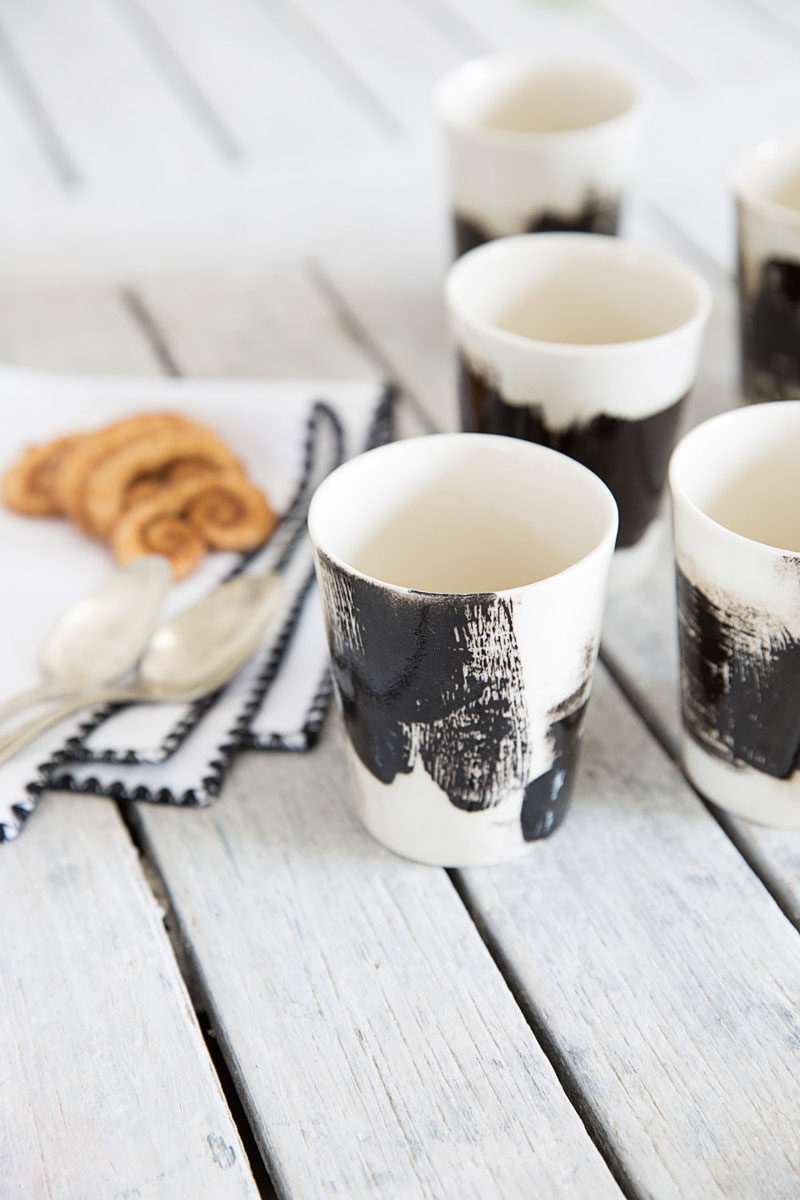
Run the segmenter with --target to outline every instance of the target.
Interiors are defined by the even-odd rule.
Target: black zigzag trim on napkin
[[[263,701],[283,661],[314,578],[312,570],[302,585],[256,684],[243,716],[239,718],[208,764],[200,785],[178,794],[167,788],[151,789],[141,784],[129,789],[120,779],[104,785],[95,775],[79,780],[61,767],[81,750],[88,751],[83,740],[116,710],[116,706],[98,711],[80,727],[79,734],[37,768],[38,778],[26,784],[26,796],[10,807],[19,824],[12,829],[0,822],[0,842],[16,838],[44,792],[49,789],[96,795],[119,800],[139,800],[183,806],[203,807],[211,804],[220,792],[227,771],[236,752],[250,744],[262,749],[305,749],[314,745],[329,705],[332,690],[329,674],[326,669],[310,705],[299,737],[276,736],[268,742],[254,737],[248,727]],[[284,529],[286,520],[302,511],[304,519],[293,533],[276,564],[277,570],[289,561],[305,530],[303,499],[313,465],[314,441],[323,415],[332,422],[336,436],[337,466],[344,454],[344,434],[337,416],[327,403],[319,401],[314,406],[308,422],[301,484],[278,530]],[[393,407],[396,391],[392,385],[387,385],[374,415],[364,449],[369,449],[391,439],[393,428]],[[183,742],[202,715],[224,694],[222,690],[198,702],[169,736],[170,742],[181,728],[180,739],[170,752]],[[226,578],[240,573],[253,563],[263,548],[241,558]],[[134,752],[125,752],[125,757],[115,761],[130,764],[142,762]],[[184,727],[194,714],[194,721],[184,731]]]
[[[264,737],[254,732],[251,724],[266,696],[268,688],[264,690],[248,721],[248,728],[243,730],[242,747],[267,751],[278,750],[303,752],[316,745],[332,694],[332,684],[329,671],[326,666],[299,733],[289,736],[274,734]],[[363,449],[367,451],[392,440],[394,432],[394,409],[397,393],[396,385],[386,384],[369,428]]]
[[[276,543],[285,542],[284,546],[269,564],[270,568],[280,573],[287,567],[306,531],[306,517],[311,495],[322,478],[344,460],[344,432],[339,418],[327,402],[318,399],[313,405],[306,424],[300,482],[292,499],[277,528],[261,546],[241,556],[219,582],[226,581],[260,565],[259,561]],[[97,709],[81,724],[52,761],[90,762],[123,765],[150,765],[165,761],[180,748],[201,719],[218,702],[221,691],[193,702],[168,734],[151,753],[111,748],[96,750],[86,744],[88,738],[123,706],[107,705]],[[315,475],[315,467],[325,423],[333,437],[333,455],[320,476]],[[385,395],[380,401],[370,432],[379,420],[383,426]],[[259,696],[256,712],[266,694],[263,690]],[[308,588],[307,581],[303,586],[301,600]],[[293,608],[286,619],[291,622]]]

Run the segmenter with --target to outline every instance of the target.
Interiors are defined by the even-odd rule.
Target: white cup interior
[[[467,63],[443,79],[436,92],[436,105],[439,116],[447,124],[504,134],[553,134],[585,129],[615,119],[633,108],[639,100],[639,90],[633,80],[602,63],[570,61],[548,63],[511,55],[495,55]]]
[[[769,140],[759,144],[746,153],[740,161],[734,175],[734,186],[741,200],[753,204],[762,204],[792,210],[800,221],[800,142],[783,142],[776,140]]]
[[[616,505],[606,486],[584,467],[562,455],[530,443],[490,435],[454,434],[432,436],[393,443],[355,458],[335,471],[316,491],[309,514],[309,529],[315,545],[332,559],[372,579],[401,588],[437,594],[469,594],[505,591],[544,580],[580,561],[608,542],[613,545],[617,521]]]
[[[499,239],[462,256],[448,273],[447,296],[452,308],[464,317],[505,333],[535,341],[574,345],[597,345],[633,342],[668,334],[706,313],[706,290],[693,274],[676,261],[649,249],[633,247],[621,239],[586,234],[552,233]]]
[[[670,480],[673,490],[713,521],[741,537],[792,553],[800,552],[800,402],[775,402],[734,410],[704,423],[686,435],[674,452],[670,468]]]

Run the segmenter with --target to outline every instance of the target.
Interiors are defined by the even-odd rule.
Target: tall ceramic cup
[[[604,484],[577,463],[548,449],[497,437],[453,433],[389,444],[346,463],[325,480],[313,498],[309,518],[331,654],[333,676],[347,734],[360,819],[377,840],[401,855],[430,864],[461,866],[494,863],[520,855],[562,822],[573,780],[579,740],[597,649],[607,571],[616,532],[616,506]]]
[[[667,467],[685,401],[694,381],[710,302],[709,288],[699,276],[670,256],[613,237],[555,233],[502,239],[467,253],[450,268],[445,289],[458,355],[462,426],[465,430],[508,435],[546,445],[570,455],[597,473],[612,490],[619,507],[619,534],[611,578],[612,586],[623,586],[646,574],[664,528],[658,521]]]
[[[702,794],[728,810],[758,822],[800,829],[800,511],[800,402],[778,402],[732,410],[695,428],[677,446],[670,465],[678,594],[684,762],[688,775]]]
[[[601,62],[578,60],[545,61],[520,54],[497,54],[466,63],[440,81],[434,95],[434,110],[444,130],[457,255],[498,236],[557,230],[617,233],[621,201],[633,172],[645,111],[642,89],[629,74]]]
[[[746,398],[752,402],[800,399],[800,141],[769,140],[746,152],[736,168],[734,179],[737,206],[742,385]]]

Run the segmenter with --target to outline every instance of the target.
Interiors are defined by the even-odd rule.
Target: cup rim
[[[494,145],[520,148],[526,146],[544,146],[563,139],[572,139],[603,134],[610,128],[644,116],[647,106],[647,92],[640,80],[628,70],[606,60],[584,56],[563,56],[541,57],[530,53],[501,51],[473,57],[459,64],[440,78],[433,88],[432,103],[434,114],[445,129],[469,135],[472,139]],[[631,93],[630,103],[620,112],[604,120],[562,131],[522,131],[497,129],[454,117],[449,111],[446,100],[447,93],[466,76],[483,68],[503,65],[528,66],[536,70],[589,68],[626,85]]]
[[[775,159],[788,152],[796,157],[798,172],[800,176],[800,139],[796,137],[770,137],[762,140],[749,147],[737,159],[730,173],[729,182],[738,203],[782,223],[800,227],[800,210],[783,204],[751,189],[745,181],[745,174],[757,163],[770,159]]]
[[[754,405],[744,404],[715,415],[697,424],[683,436],[673,450],[668,465],[668,482],[674,506],[678,502],[685,505],[700,521],[702,525],[720,535],[733,546],[769,555],[800,557],[797,549],[786,548],[753,539],[737,532],[713,518],[690,496],[678,477],[683,467],[681,460],[692,448],[692,443],[726,424],[734,425],[740,422],[757,421],[767,410],[776,414],[793,412],[800,419],[800,401],[771,401]]]
[[[648,246],[643,246],[613,235],[566,232],[520,234],[494,239],[463,254],[448,269],[445,281],[445,296],[451,315],[485,335],[510,347],[535,349],[538,354],[556,357],[627,356],[648,353],[695,328],[705,326],[712,308],[712,293],[709,284],[699,273],[675,257]],[[466,309],[455,295],[460,279],[480,258],[501,257],[523,247],[532,249],[557,244],[579,246],[593,254],[602,253],[627,258],[637,258],[680,277],[695,291],[696,309],[689,318],[667,331],[644,338],[608,343],[576,343],[549,341],[528,337],[502,328]]]
[[[344,572],[392,594],[425,599],[429,601],[450,601],[456,596],[465,602],[490,596],[504,598],[547,588],[592,560],[615,548],[619,519],[617,502],[607,485],[587,467],[566,455],[538,444],[501,435],[463,432],[429,434],[392,441],[359,454],[339,465],[319,484],[310,502],[307,519],[309,536],[317,554]],[[361,571],[322,544],[317,534],[317,513],[325,502],[325,492],[329,490],[333,479],[356,468],[355,464],[367,457],[404,453],[404,448],[432,440],[464,443],[464,439],[477,439],[506,453],[529,458],[543,457],[557,458],[575,475],[589,482],[596,491],[595,503],[607,506],[605,528],[590,550],[560,570],[541,579],[509,588],[470,593],[430,591],[387,582]]]

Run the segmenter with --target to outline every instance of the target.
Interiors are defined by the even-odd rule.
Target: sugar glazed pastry
[[[85,532],[108,542],[117,560],[123,563],[150,553],[160,553],[169,559],[176,580],[189,574],[209,550],[250,551],[264,542],[278,521],[264,493],[249,480],[234,453],[210,428],[176,414],[158,412],[141,414],[85,434],[68,435],[42,445],[28,448],[3,478],[3,498],[8,508],[26,515],[65,515]]]

